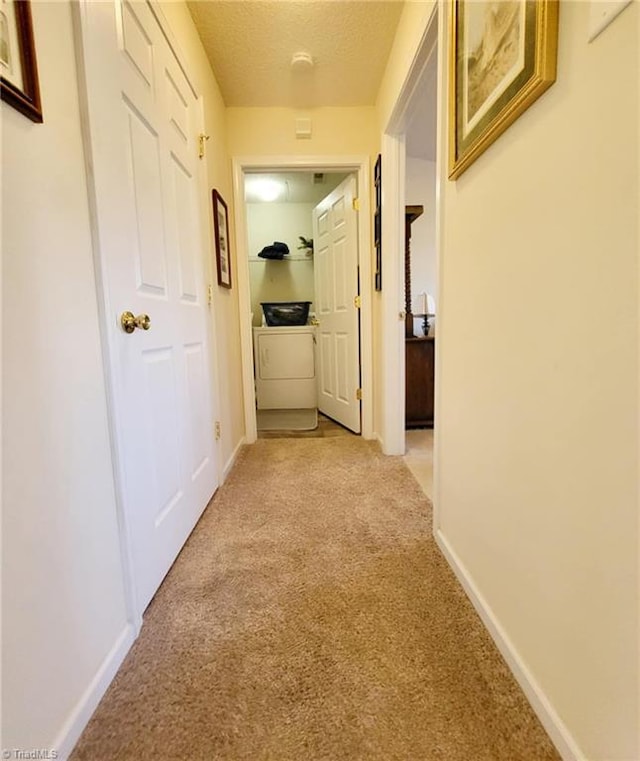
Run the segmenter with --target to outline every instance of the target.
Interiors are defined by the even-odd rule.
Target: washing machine
[[[253,327],[254,358],[256,377],[256,396],[258,409],[311,409],[317,406],[315,346],[315,327],[307,325],[283,327]]]

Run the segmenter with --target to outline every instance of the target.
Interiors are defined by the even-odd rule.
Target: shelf
[[[250,262],[275,262],[300,261],[313,262],[313,257],[309,257],[302,255],[294,255],[292,256],[288,256],[281,259],[266,259],[261,257],[255,256],[250,256],[249,259]]]

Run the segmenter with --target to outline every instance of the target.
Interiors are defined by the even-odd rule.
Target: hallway
[[[365,761],[548,761],[559,758],[432,539],[430,505],[400,457],[382,457],[376,445],[354,436],[310,439],[265,439],[243,450],[229,479],[216,495],[148,609],[143,629],[72,755],[73,761],[142,761],[153,758],[244,761],[300,761],[358,759]]]

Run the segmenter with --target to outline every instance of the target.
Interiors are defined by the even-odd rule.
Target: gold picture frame
[[[544,92],[552,85],[556,78],[558,23],[558,0],[499,0],[493,3],[486,0],[451,0],[449,67],[449,179],[456,179]]]

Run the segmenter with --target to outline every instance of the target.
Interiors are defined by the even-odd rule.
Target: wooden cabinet
[[[434,382],[435,360],[435,339],[431,337],[410,337],[405,339],[406,354],[405,423],[407,428],[426,427],[432,427],[434,419]]]

